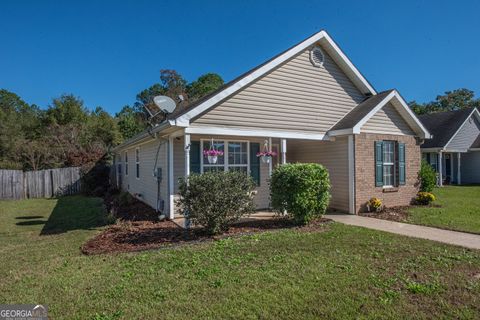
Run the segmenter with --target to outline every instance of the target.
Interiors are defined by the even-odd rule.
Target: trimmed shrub
[[[270,183],[271,193],[271,202],[273,209],[280,213],[286,212],[297,224],[307,224],[313,219],[324,214],[328,206],[330,197],[330,183],[328,170],[320,164],[308,163],[297,163],[293,164],[285,164],[275,169],[272,174]]]
[[[422,205],[428,205],[432,202],[435,201],[435,197],[432,193],[428,192],[418,192],[416,197],[415,200],[416,203]]]
[[[184,178],[180,180],[180,198],[177,202],[179,209],[183,214],[187,213],[194,224],[201,225],[208,234],[218,234],[227,231],[231,224],[238,221],[243,216],[251,214],[255,211],[255,207],[252,194],[255,187],[255,184],[252,178],[244,173],[236,171],[229,171],[227,172],[220,171],[216,172],[209,172],[202,174],[191,174],[187,182]]]
[[[419,172],[420,186],[420,191],[423,192],[432,192],[434,188],[436,185],[437,180],[437,176],[436,172],[432,166],[427,162],[423,159],[421,163],[421,168]]]

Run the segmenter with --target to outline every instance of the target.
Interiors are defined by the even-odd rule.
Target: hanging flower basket
[[[218,156],[223,156],[224,154],[224,152],[219,150],[212,149],[208,149],[203,151],[204,156],[206,156],[208,160],[209,164],[216,164],[218,160]]]
[[[262,151],[264,152],[259,152],[257,153],[257,157],[260,157],[263,163],[270,163],[272,157],[277,155],[277,153],[272,151]]]

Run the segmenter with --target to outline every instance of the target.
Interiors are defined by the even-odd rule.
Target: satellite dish
[[[176,105],[175,101],[169,97],[167,96],[155,96],[153,100],[155,105],[163,112],[166,113],[171,113],[175,109]]]

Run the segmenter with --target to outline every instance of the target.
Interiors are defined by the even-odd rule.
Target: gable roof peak
[[[174,119],[183,125],[188,125],[190,119],[195,118],[217,104],[240,90],[290,59],[299,53],[317,43],[321,45],[347,76],[362,93],[366,95],[368,94],[375,95],[376,91],[373,87],[353,64],[326,31],[322,29],[318,32],[305,39],[279,54],[229,82],[209,95],[182,110],[179,110],[170,115],[169,119]]]

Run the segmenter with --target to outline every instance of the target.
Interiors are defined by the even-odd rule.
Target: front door
[[[451,176],[451,165],[452,159],[451,154],[445,154],[445,179],[447,184],[451,182],[452,181]]]

